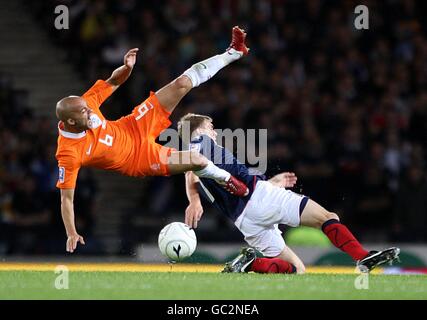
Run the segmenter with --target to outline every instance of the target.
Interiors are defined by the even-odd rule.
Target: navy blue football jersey
[[[238,160],[230,151],[218,145],[209,136],[202,135],[193,139],[190,144],[190,149],[198,151],[217,166],[222,169],[229,172],[232,175],[246,184],[249,189],[249,194],[245,197],[238,197],[231,194],[227,191],[213,179],[204,178],[200,178],[199,192],[211,203],[224,214],[234,221],[237,219],[244,209],[254,190],[257,181],[266,179],[265,175],[255,174],[251,173],[249,168]]]

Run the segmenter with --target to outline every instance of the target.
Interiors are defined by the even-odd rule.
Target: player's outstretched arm
[[[76,230],[75,224],[73,203],[74,199],[74,189],[61,189],[61,212],[64,225],[66,230],[67,238],[66,247],[66,251],[72,253],[76,249],[78,241],[79,242],[84,245],[85,243],[83,237],[78,234]]]
[[[193,228],[197,228],[198,220],[199,222],[203,213],[203,208],[201,203],[200,196],[197,189],[197,183],[199,182],[199,178],[192,172],[190,171],[185,173],[186,188],[186,192],[189,203],[188,207],[186,208],[185,217],[185,223]]]
[[[130,75],[136,62],[136,57],[137,53],[139,50],[138,48],[134,48],[130,50],[129,50],[124,57],[124,65],[114,70],[110,78],[106,80],[106,82],[113,86],[113,91],[114,91],[129,78]]]
[[[268,180],[269,182],[278,187],[285,188],[293,188],[297,181],[297,176],[292,172],[284,172],[274,176],[274,177]]]

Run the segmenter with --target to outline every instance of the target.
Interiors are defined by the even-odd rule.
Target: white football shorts
[[[300,214],[308,200],[306,196],[275,186],[267,181],[258,181],[254,191],[244,210],[235,222],[236,227],[241,231],[244,236],[247,243],[262,253],[265,257],[274,257],[279,255],[285,247],[285,242],[279,229],[277,224],[284,224],[292,227],[296,227],[300,225]]]

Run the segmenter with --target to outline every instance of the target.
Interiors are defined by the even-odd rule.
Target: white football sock
[[[198,177],[203,178],[208,178],[221,181],[227,181],[230,179],[231,175],[230,173],[216,166],[212,161],[208,161],[208,165],[204,168],[201,170],[197,171],[193,171]]]
[[[190,68],[186,70],[183,74],[189,77],[193,85],[193,88],[198,86],[213,77],[218,71],[226,66],[232,62],[237,60],[241,58],[243,54],[235,49],[231,48],[231,49],[222,54],[217,55],[202,61],[195,64]]]

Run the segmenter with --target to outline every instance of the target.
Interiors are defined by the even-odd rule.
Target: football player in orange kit
[[[76,231],[73,204],[77,177],[80,167],[87,166],[116,171],[129,176],[165,176],[192,171],[199,177],[214,179],[228,191],[237,196],[245,196],[248,192],[247,186],[224,170],[219,168],[196,151],[187,151],[179,152],[155,143],[155,139],[171,124],[169,117],[181,99],[193,88],[207,81],[225,66],[247,54],[249,50],[245,44],[246,33],[238,27],[232,29],[232,41],[229,48],[225,52],[195,64],[180,76],[156,92],[151,94],[144,102],[134,108],[131,114],[116,121],[107,121],[100,111],[101,104],[122,84],[128,79],[136,62],[137,48],[130,50],[124,57],[124,65],[116,69],[106,81],[100,79],[82,96],[71,96],[61,99],[56,105],[56,115],[60,121],[58,125],[59,135],[56,156],[58,161],[59,173],[57,187],[61,189],[61,212],[67,235],[66,251],[74,252],[78,242],[84,245],[84,238]]]

